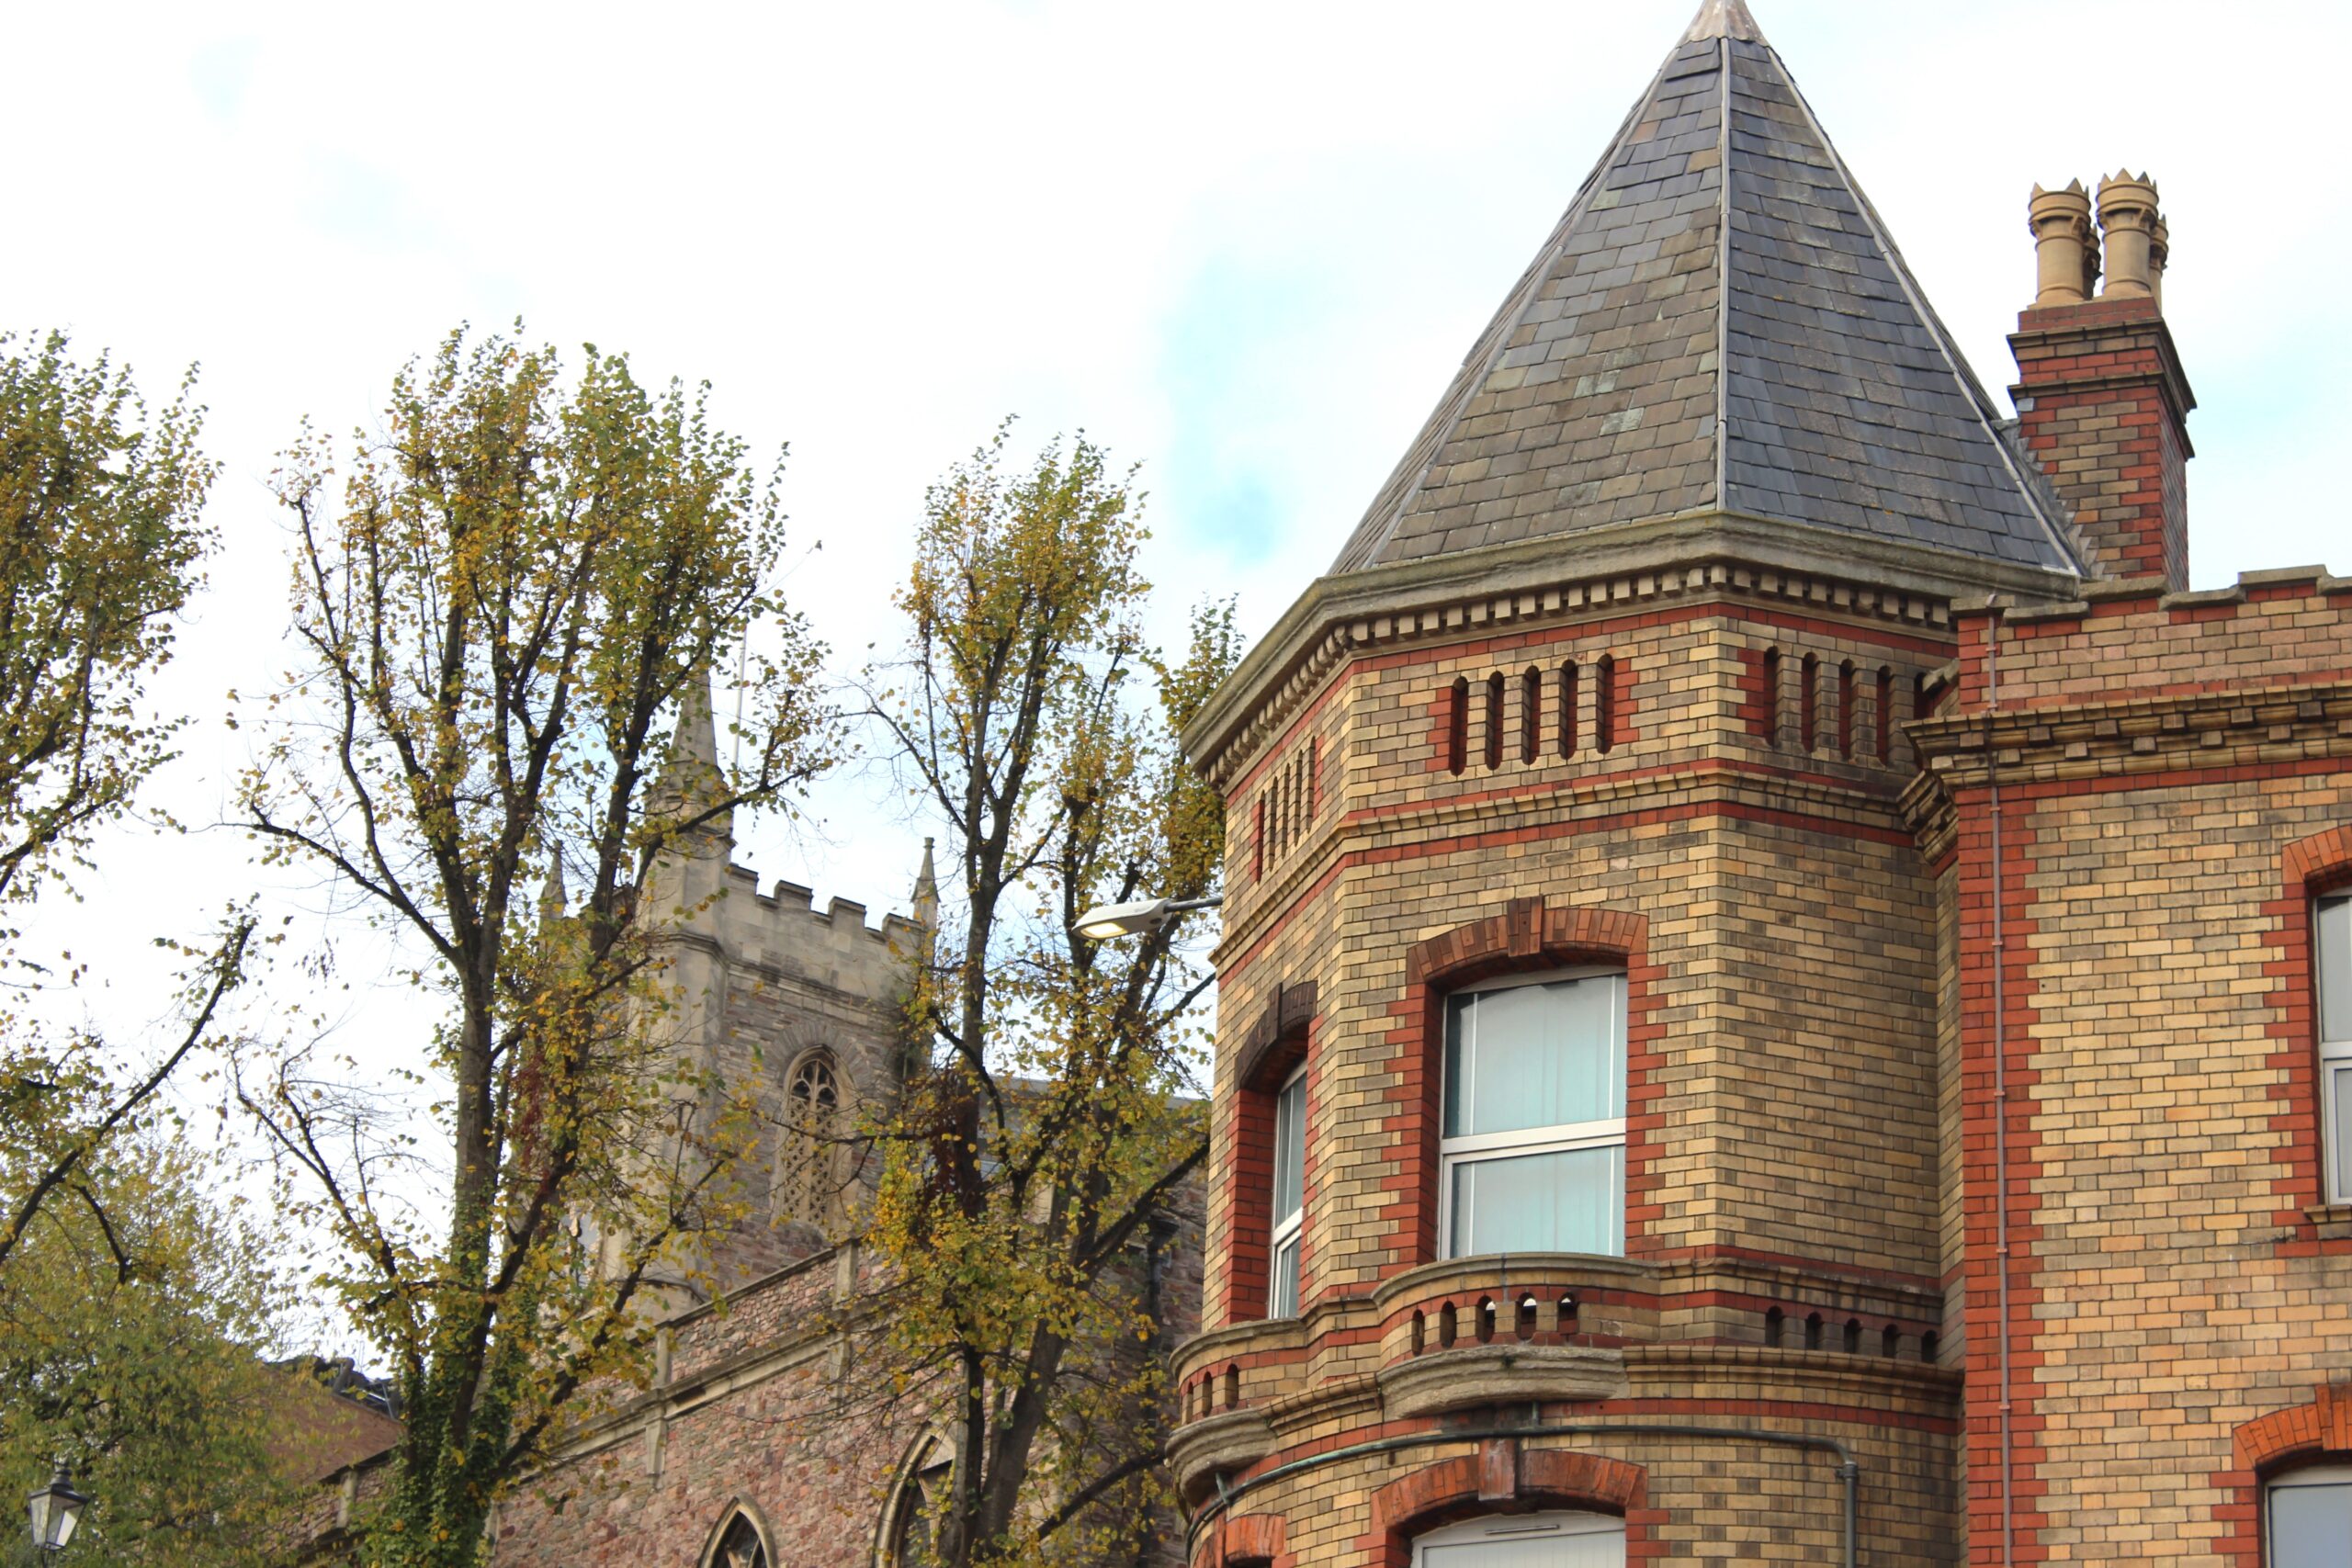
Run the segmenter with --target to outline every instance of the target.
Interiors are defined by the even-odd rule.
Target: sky
[[[709,380],[718,421],[765,454],[788,442],[786,589],[849,671],[897,635],[887,594],[904,569],[925,485],[1012,414],[1024,442],[1079,428],[1141,467],[1165,636],[1201,597],[1235,595],[1244,628],[1261,632],[1329,561],[1688,19],[1696,0],[1339,6],[1037,4],[459,6],[9,6],[0,8],[11,220],[0,255],[0,330],[62,329],[130,362],[159,404],[186,366],[199,364],[220,549],[156,701],[197,718],[157,792],[195,831],[176,839],[130,825],[107,839],[77,907],[51,899],[28,927],[35,948],[74,951],[92,977],[55,1005],[135,1041],[163,1006],[153,937],[199,934],[227,897],[253,889],[299,942],[345,937],[318,888],[259,868],[225,818],[248,738],[223,723],[231,689],[261,687],[286,666],[287,533],[266,476],[305,419],[337,434],[370,420],[397,368],[460,322],[629,354],[640,378]],[[2191,574],[2200,588],[2267,566],[2352,563],[2337,493],[2352,341],[2338,104],[2292,67],[2352,44],[2352,6],[1993,0],[1935,6],[1752,0],[1752,9],[1984,382],[2007,385],[2006,334],[2032,289],[2027,190],[2131,167],[2158,180],[2173,239],[2165,310],[2200,406],[2191,420]],[[739,861],[881,910],[904,907],[920,847],[901,803],[869,772],[822,788],[800,825],[743,824]],[[413,1041],[413,1004],[363,990],[327,1004],[341,1045],[382,1063]]]

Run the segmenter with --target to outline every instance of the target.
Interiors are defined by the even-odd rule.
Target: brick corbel
[[[1646,1470],[1629,1461],[1562,1449],[1523,1447],[1518,1438],[1506,1438],[1483,1440],[1477,1452],[1426,1465],[1379,1487],[1371,1497],[1370,1534],[1358,1544],[1365,1561],[1381,1568],[1408,1568],[1414,1538],[1464,1517],[1548,1510],[1572,1510],[1618,1516],[1625,1520],[1628,1559],[1645,1558],[1649,1528],[1657,1521],[1646,1508]]]

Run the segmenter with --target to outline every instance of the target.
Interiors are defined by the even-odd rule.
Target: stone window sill
[[[2306,1210],[2306,1218],[2314,1227],[2319,1238],[2324,1241],[2352,1241],[2352,1204],[2331,1204],[2312,1207]]]

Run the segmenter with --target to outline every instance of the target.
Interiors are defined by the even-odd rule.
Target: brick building
[[[2342,1564],[2351,1529],[2352,1191],[2352,581],[2301,569],[2186,592],[2189,389],[2161,314],[2168,233],[2144,175],[2032,195],[2036,289],[2019,319],[2009,418],[1973,378],[1790,76],[1738,0],[1707,0],[1358,526],[1185,738],[1228,802],[1229,849],[1203,1333],[1177,1352],[1184,1416],[1170,1450],[1197,1568],[1562,1568],[1624,1562]]]

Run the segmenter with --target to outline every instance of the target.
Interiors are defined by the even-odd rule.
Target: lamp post
[[[50,1483],[29,1495],[28,1506],[32,1544],[43,1562],[63,1550],[74,1535],[82,1515],[91,1499],[73,1488],[67,1465],[61,1461]]]
[[[1080,935],[1094,941],[1105,941],[1149,932],[1178,913],[1222,906],[1221,895],[1196,899],[1172,900],[1168,897],[1093,907],[1076,919],[1071,929]]]

